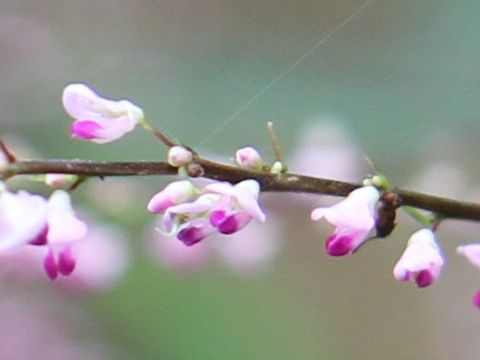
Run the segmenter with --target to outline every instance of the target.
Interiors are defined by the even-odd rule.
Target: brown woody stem
[[[256,179],[260,184],[262,191],[307,193],[340,196],[344,196],[362,185],[289,173],[281,174],[273,174],[242,169],[237,167],[210,161],[196,156],[193,164],[202,169],[202,177],[234,183],[247,179]],[[177,174],[178,169],[169,165],[165,162],[106,162],[75,160],[30,160],[13,162],[0,169],[0,178],[6,179],[17,175],[59,173],[71,174],[103,178],[113,176],[136,176],[173,175]],[[431,211],[448,218],[453,218],[480,221],[480,204],[466,202],[394,188],[390,190],[400,197],[402,205],[411,206]]]

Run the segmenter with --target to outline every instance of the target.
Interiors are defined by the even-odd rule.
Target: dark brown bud
[[[401,204],[401,200],[398,195],[392,192],[384,192],[381,197],[377,208],[376,231],[376,237],[385,237],[389,235],[393,230],[395,226],[396,210]]]
[[[187,172],[190,177],[202,177],[205,173],[205,171],[201,165],[197,163],[193,162],[192,162],[187,165]]]

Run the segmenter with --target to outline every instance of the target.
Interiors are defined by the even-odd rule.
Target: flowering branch
[[[339,196],[346,196],[352,191],[363,185],[288,173],[282,174],[272,174],[268,172],[254,171],[207,160],[196,156],[193,161],[187,167],[190,176],[196,177],[200,176],[211,179],[236,183],[248,179],[254,179],[258,181],[262,191],[279,192],[290,192],[320,194]],[[0,169],[0,177],[5,179],[16,175],[60,173],[95,177],[132,176],[177,175],[178,169],[165,162],[101,162],[81,160],[30,160],[11,163]],[[480,204],[455,200],[401,189],[394,188],[390,190],[399,196],[402,205],[415,207],[441,214],[443,217],[470,220],[480,221]]]
[[[418,287],[426,287],[438,280],[445,262],[444,257],[436,239],[439,224],[446,218],[480,221],[480,204],[460,201],[392,187],[386,176],[371,164],[376,174],[366,178],[359,184],[289,173],[286,165],[283,161],[279,143],[271,122],[266,125],[275,157],[273,164],[266,163],[254,147],[246,147],[236,150],[234,166],[205,159],[192,149],[175,143],[148,123],[142,109],[128,100],[114,100],[102,97],[84,84],[70,84],[64,90],[62,100],[66,112],[72,117],[71,137],[102,144],[118,140],[139,126],[154,135],[168,148],[167,162],[115,162],[75,160],[19,160],[0,139],[0,252],[28,246],[45,249],[43,264],[46,273],[52,280],[59,276],[68,276],[73,272],[82,242],[87,235],[87,225],[77,217],[66,189],[71,192],[91,177],[177,175],[182,179],[171,182],[151,198],[146,207],[149,212],[162,215],[158,231],[159,235],[176,238],[187,247],[191,247],[207,238],[217,234],[232,235],[243,229],[252,222],[263,223],[268,219],[259,201],[260,191],[306,193],[338,196],[346,198],[330,207],[318,207],[312,210],[310,217],[315,221],[324,219],[336,228],[327,238],[325,244],[326,252],[333,257],[354,254],[371,236],[372,230],[376,231],[375,237],[386,237],[395,229],[396,209],[403,206],[407,213],[420,223],[422,228],[412,234],[402,255],[392,271],[397,281],[414,281]],[[48,198],[22,190],[13,192],[8,189],[8,180],[18,175],[42,175],[46,185],[55,189]],[[474,265],[480,268],[480,242],[457,247],[457,251],[466,257]],[[188,179],[198,177],[215,180],[204,187],[198,187]],[[472,300],[480,309],[480,290]]]

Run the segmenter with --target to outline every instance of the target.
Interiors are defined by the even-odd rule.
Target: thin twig
[[[263,191],[280,192],[291,192],[345,196],[362,185],[295,174],[286,173],[280,175],[248,170],[233,166],[210,161],[199,157],[193,162],[203,169],[203,177],[223,181],[234,183],[247,179],[254,179],[258,181]],[[0,171],[0,176],[5,179],[16,175],[58,173],[81,175],[92,177],[131,176],[177,175],[177,168],[171,166],[164,162],[102,162],[75,160],[32,160],[30,161],[18,161],[8,165]],[[466,202],[394,188],[389,190],[395,193],[400,197],[402,205],[415,207],[431,211],[450,218],[480,221],[480,204]]]

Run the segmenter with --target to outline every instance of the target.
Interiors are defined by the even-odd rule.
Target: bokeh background
[[[272,119],[292,171],[356,181],[370,171],[363,155],[368,155],[397,186],[469,200],[480,200],[478,155],[480,148],[480,3],[475,0],[374,0],[276,83],[266,87],[365,2],[358,0],[133,1],[119,0],[54,1],[0,0],[0,133],[13,150],[26,157],[119,160],[162,160],[166,151],[154,137],[138,131],[115,143],[102,146],[70,140],[68,133],[70,121],[61,106],[61,91],[68,82],[87,82],[105,96],[130,99],[143,108],[151,122],[171,136],[205,154],[228,161],[240,146],[255,145],[268,160],[272,158],[264,123]],[[440,281],[430,288],[418,290],[411,284],[396,284],[391,271],[416,223],[403,216],[396,232],[386,240],[373,241],[353,256],[335,260],[325,255],[323,242],[330,226],[310,223],[309,214],[313,207],[331,202],[331,198],[267,194],[262,198],[270,222],[243,235],[250,245],[227,238],[213,240],[195,253],[185,254],[153,231],[156,219],[144,209],[149,198],[169,180],[164,178],[93,180],[74,193],[76,208],[95,225],[97,241],[87,254],[96,270],[86,270],[84,278],[52,284],[44,278],[39,262],[25,260],[29,257],[1,260],[0,339],[3,359],[347,359],[477,359],[480,348],[480,316],[469,299],[480,284],[480,273],[455,254],[458,243],[479,241],[479,225],[451,221],[440,226],[439,238],[449,262]]]

